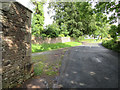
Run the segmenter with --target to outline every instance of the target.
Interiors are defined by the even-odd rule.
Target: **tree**
[[[109,32],[111,36],[114,40],[115,42],[117,40],[117,36],[120,36],[120,30],[119,32],[120,28],[119,30],[118,27],[115,25],[111,25],[111,28]],[[120,26],[120,25],[119,24],[119,26]]]
[[[91,32],[90,24],[93,17],[92,15],[93,15],[92,11],[91,4],[87,2],[76,2],[78,3],[72,2],[53,2],[49,4],[49,8],[53,8],[56,13],[53,17],[55,21],[60,27],[59,27],[61,31],[60,33],[63,33],[63,27],[62,29],[63,23],[65,27],[65,31],[64,35],[66,36],[67,34],[72,37],[77,37],[88,34]]]
[[[101,39],[105,37],[108,37],[108,33],[110,28],[110,26],[107,20],[107,16],[103,14],[99,16],[96,14],[94,14],[94,18],[90,26],[91,26],[93,32],[92,33],[94,37],[95,37],[99,36],[99,40],[101,37]],[[99,20],[99,18],[100,18],[100,19]]]
[[[106,13],[108,14],[112,12],[114,13],[109,17],[109,20],[110,24],[115,23],[117,20],[117,13],[119,17],[118,11],[119,13],[120,4],[119,3],[114,1],[115,2],[98,2],[95,6],[95,12],[101,14],[102,13]]]
[[[41,31],[43,31],[44,19],[43,5],[45,3],[36,1],[32,0],[34,1],[32,1],[35,7],[34,9],[32,21],[32,34],[36,36],[40,36]]]
[[[119,14],[120,10],[119,7],[120,9],[120,4],[117,2],[101,2],[97,3],[95,7],[96,7],[95,10],[96,14],[106,13],[109,14],[110,12],[114,12],[113,13],[109,18],[109,20],[108,20],[110,24],[112,24],[116,22],[117,21],[117,17],[118,15],[119,17],[120,13]],[[114,40],[118,39],[117,38],[118,35],[119,37],[120,33],[119,29],[120,25],[116,26],[117,25],[111,25],[111,29],[110,29],[109,33]]]

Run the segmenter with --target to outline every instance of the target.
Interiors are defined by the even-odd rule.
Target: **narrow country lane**
[[[58,83],[57,83],[60,87],[67,88],[118,88],[118,59],[120,54],[117,53],[112,51],[105,48],[100,45],[96,46],[81,46],[75,47],[70,49],[66,52],[62,62],[62,65],[60,71],[60,76],[58,78]]]

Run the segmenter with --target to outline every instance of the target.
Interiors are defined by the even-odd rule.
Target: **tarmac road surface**
[[[113,51],[107,49],[100,45],[96,45],[94,46],[80,46],[74,47],[68,50],[65,54],[63,59],[62,64],[60,71],[60,77],[59,75],[58,80],[57,84],[62,87],[65,88],[118,88],[118,59],[120,55],[120,54]]]

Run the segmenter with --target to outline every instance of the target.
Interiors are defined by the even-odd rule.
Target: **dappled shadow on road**
[[[58,78],[58,82],[56,86],[56,87],[71,88],[117,88],[118,86],[118,60],[117,56],[118,54],[102,47],[97,47],[91,46],[93,47],[87,46],[79,46],[71,49],[69,49],[63,59],[62,65],[60,71],[60,76]]]
[[[106,75],[102,75],[100,78],[102,79],[100,80],[98,80],[99,76],[98,73],[99,75],[99,73],[91,71],[89,72],[87,72],[83,70],[83,72],[81,72],[81,75],[80,73],[76,71],[72,71],[72,72],[68,74],[69,73],[62,74],[64,75],[60,77],[61,79],[60,83],[59,81],[58,84],[54,85],[54,88],[99,88],[97,87],[102,88],[108,87],[108,88],[112,86],[108,86],[107,84],[107,86],[103,85],[105,86],[100,85],[102,81],[103,82],[107,83],[106,82],[108,83],[109,81],[110,83],[111,79],[110,77]],[[82,77],[83,74],[82,73],[86,73],[85,77],[82,79],[75,79],[78,78]],[[73,76],[75,77],[70,77]],[[117,84],[116,87],[117,89]]]

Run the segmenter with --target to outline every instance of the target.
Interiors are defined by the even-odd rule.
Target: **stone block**
[[[0,33],[0,49],[2,46],[2,33]]]
[[[2,21],[0,21],[0,33],[1,33],[3,25],[2,26]]]
[[[11,6],[11,3],[7,2],[3,2],[2,5],[2,10],[7,11],[9,11]]]
[[[12,8],[10,8],[9,13],[12,14],[16,14],[15,10]]]
[[[31,49],[27,49],[29,50],[26,50],[26,56],[30,56],[31,54]]]
[[[0,74],[0,90],[2,90],[2,76]]]
[[[0,63],[0,75],[2,75],[2,63]]]
[[[0,11],[0,15],[3,15],[3,13],[1,9]]]
[[[8,66],[9,65],[11,61],[10,60],[6,60],[3,64],[3,66]]]
[[[0,48],[2,48],[2,41],[0,41]],[[1,49],[0,52],[2,51]]]
[[[2,26],[2,21],[0,21],[0,33],[2,30],[3,24]]]
[[[27,30],[24,28],[20,28],[22,29],[20,30],[25,32]]]
[[[0,14],[0,21],[1,23],[3,19],[3,15]]]
[[[31,18],[31,13],[28,9],[27,12],[27,17]]]
[[[0,10],[2,10],[2,2],[0,2]]]
[[[31,35],[32,34],[28,33],[29,34],[25,35],[25,42],[30,42],[31,40],[30,34]]]

